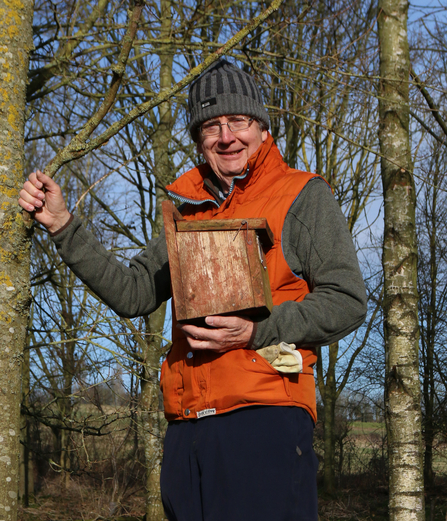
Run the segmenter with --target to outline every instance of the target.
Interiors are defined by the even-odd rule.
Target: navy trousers
[[[312,447],[314,425],[311,416],[300,407],[257,406],[242,408],[229,413],[195,420],[170,422],[167,430],[161,475],[161,489],[164,508],[169,521],[318,521],[316,478],[318,463]]]

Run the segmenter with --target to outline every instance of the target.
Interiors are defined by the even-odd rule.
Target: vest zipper
[[[231,194],[234,188],[235,180],[238,179],[243,179],[248,175],[249,171],[249,167],[247,167],[246,172],[242,175],[233,177],[230,187],[230,189],[228,193],[226,198],[228,198]]]
[[[212,199],[206,199],[199,201],[191,199],[186,198],[177,194],[174,192],[168,191],[168,194],[173,198],[178,200],[182,203],[187,203],[195,205],[200,205],[204,203],[209,202],[216,204],[217,208],[219,205],[216,200]]]

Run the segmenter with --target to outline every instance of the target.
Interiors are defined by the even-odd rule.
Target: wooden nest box
[[[202,322],[205,316],[228,314],[268,314],[272,308],[272,300],[266,263],[263,248],[268,250],[273,244],[273,235],[265,218],[188,221],[183,218],[171,201],[164,201],[162,205],[171,278],[172,293],[177,321]]]

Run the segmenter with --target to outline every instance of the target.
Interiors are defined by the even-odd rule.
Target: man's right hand
[[[23,188],[20,192],[19,204],[25,210],[33,214],[33,218],[45,227],[51,233],[55,232],[64,226],[70,218],[70,214],[67,210],[63,196],[59,185],[46,175],[39,171],[30,174],[29,179],[24,183]]]

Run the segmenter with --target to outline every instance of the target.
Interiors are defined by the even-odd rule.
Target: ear
[[[266,130],[262,130],[261,132],[262,142],[264,143],[266,140],[268,136],[268,131]]]
[[[196,145],[197,153],[199,154],[203,154],[203,149],[200,141],[198,141]]]

